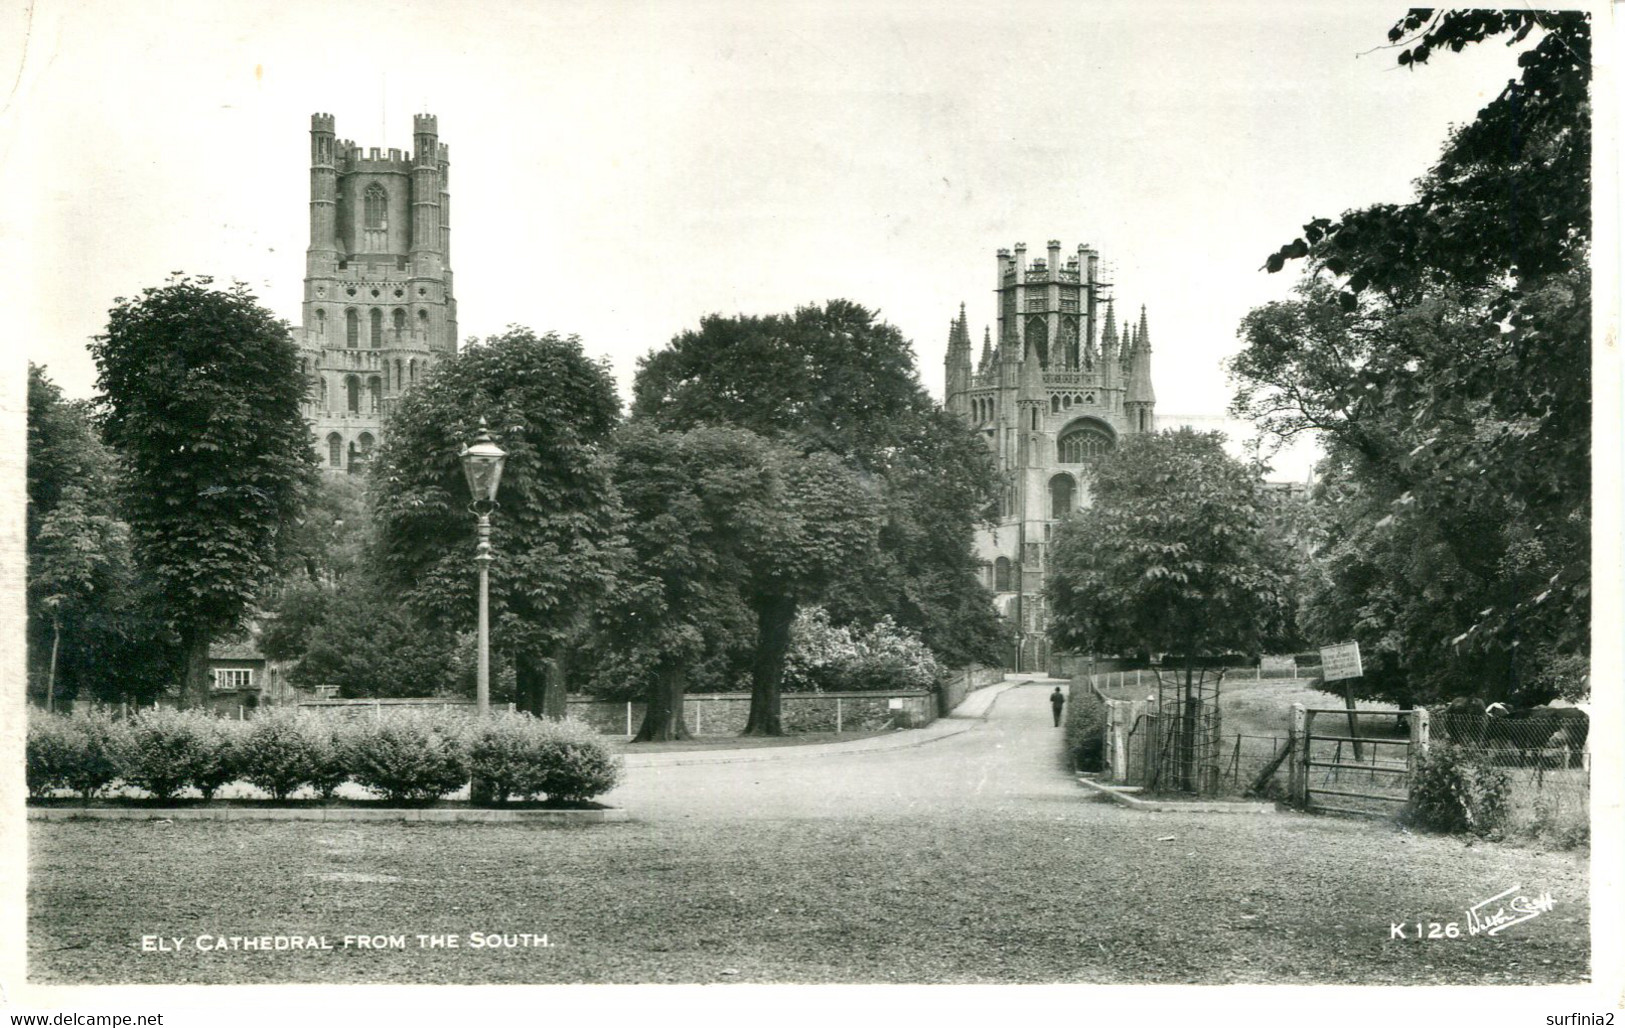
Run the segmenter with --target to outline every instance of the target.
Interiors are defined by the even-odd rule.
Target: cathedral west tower
[[[457,351],[456,307],[449,257],[449,150],[438,138],[437,118],[428,114],[414,115],[412,151],[364,149],[336,136],[333,115],[317,113],[311,119],[310,233],[299,340],[302,367],[310,383],[305,406],[323,466],[330,472],[359,472],[381,439],[382,418],[398,397],[422,379],[437,361]]]

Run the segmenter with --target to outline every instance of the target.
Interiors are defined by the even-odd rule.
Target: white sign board
[[[1260,655],[1260,670],[1267,673],[1274,672],[1292,672],[1296,670],[1296,660],[1294,655]]]
[[[1357,641],[1320,648],[1322,663],[1322,679],[1327,682],[1361,677],[1363,673],[1359,649]]]
[[[895,710],[900,710],[903,706],[903,701],[901,697],[892,697],[888,699],[888,709]]]

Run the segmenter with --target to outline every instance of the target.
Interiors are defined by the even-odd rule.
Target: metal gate
[[[1352,711],[1337,708],[1309,709],[1294,705],[1291,793],[1304,810],[1374,817],[1392,817],[1406,802],[1415,756],[1427,750],[1428,718],[1426,710],[1396,711]]]

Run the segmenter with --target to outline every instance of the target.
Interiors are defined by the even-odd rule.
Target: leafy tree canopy
[[[30,676],[34,691],[43,702],[89,695],[104,700],[149,700],[178,670],[173,639],[164,629],[134,567],[128,526],[117,514],[118,479],[116,461],[95,431],[87,404],[66,400],[41,368],[30,365],[28,387],[27,597]]]
[[[858,304],[839,300],[798,309],[793,315],[710,317],[641,361],[634,389],[633,418],[673,432],[711,424],[742,427],[806,452],[831,452],[873,482],[885,505],[877,558],[849,569],[828,600],[832,614],[842,622],[871,622],[889,614],[922,637],[948,663],[996,662],[1003,631],[976,573],[971,536],[994,494],[994,476],[987,449],[961,421],[940,410],[918,382],[911,345],[898,330]]]
[[[1247,466],[1225,454],[1218,435],[1184,430],[1130,438],[1097,465],[1093,504],[1086,517],[1069,518],[1058,527],[1048,588],[1052,642],[1082,652],[1164,652],[1189,657],[1215,652],[1259,653],[1289,643],[1290,608],[1283,554],[1270,547],[1255,476]]]
[[[515,663],[521,709],[562,714],[563,690],[555,674],[549,683],[548,663],[584,630],[587,614],[612,583],[623,542],[605,445],[621,411],[606,365],[585,357],[580,341],[515,326],[440,363],[425,381],[401,399],[386,421],[385,440],[372,468],[382,579],[436,629],[471,631],[476,615],[475,519],[458,455],[487,421],[493,438],[508,454],[490,530],[495,559],[490,568],[492,645]]]
[[[299,407],[306,387],[289,330],[240,285],[224,291],[211,288],[211,279],[178,277],[165,286],[146,289],[135,299],[117,299],[106,330],[90,347],[98,365],[102,431],[122,465],[122,506],[140,568],[188,654],[182,703],[199,702],[207,695],[207,651],[212,638],[238,627],[259,590],[274,578],[287,533],[313,480],[316,468],[309,430]]]
[[[1360,499],[1332,507],[1333,536],[1315,614],[1324,630],[1380,637],[1395,694],[1439,695],[1482,690],[1510,697],[1541,677],[1540,669],[1588,650],[1590,482],[1590,21],[1584,12],[1450,11],[1413,10],[1390,31],[1402,64],[1416,68],[1433,55],[1499,36],[1528,47],[1520,56],[1521,75],[1448,140],[1440,161],[1421,180],[1412,204],[1379,205],[1308,223],[1304,235],[1266,261],[1272,272],[1296,257],[1309,259],[1296,299],[1255,309],[1242,324],[1243,350],[1229,367],[1240,386],[1233,410],[1282,436],[1313,430],[1328,437],[1337,486]],[[1376,609],[1353,590],[1394,603],[1377,632]]]

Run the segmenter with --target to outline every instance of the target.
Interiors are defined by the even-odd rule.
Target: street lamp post
[[[483,717],[489,713],[489,566],[493,559],[490,543],[490,514],[497,505],[496,498],[506,454],[491,438],[484,418],[481,418],[478,438],[460,452],[459,457],[473,499],[471,510],[477,515],[478,539],[475,559],[479,572],[479,589],[477,655],[477,711]]]

